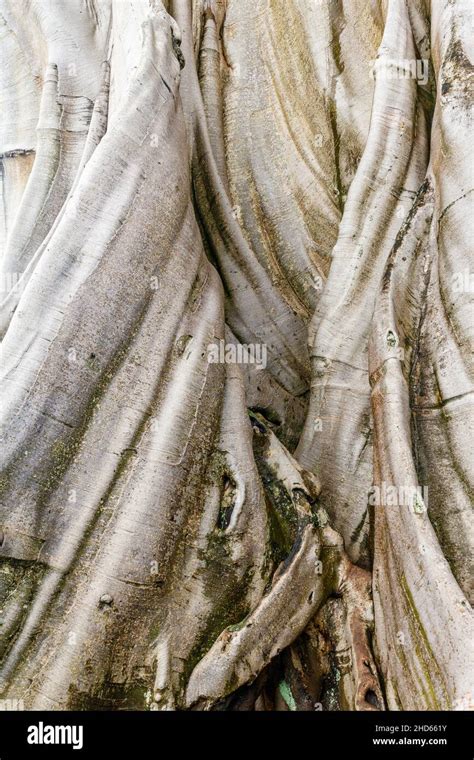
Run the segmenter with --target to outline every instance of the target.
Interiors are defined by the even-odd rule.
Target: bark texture
[[[472,8],[471,0],[76,0],[0,0],[0,139],[2,210],[2,473],[0,483],[0,697],[22,699],[28,709],[406,710],[465,709],[473,706],[472,642],[473,338],[471,266],[473,165],[471,160]],[[209,346],[239,347],[263,347],[265,362],[210,361]]]

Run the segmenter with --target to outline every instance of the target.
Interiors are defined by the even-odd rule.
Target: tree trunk
[[[472,517],[472,292],[468,246],[472,238],[472,164],[469,146],[470,0],[168,0],[0,0],[1,44],[7,63],[0,71],[2,188],[2,333],[3,467],[1,479],[1,697],[21,699],[28,709],[357,710],[448,710],[472,707]]]

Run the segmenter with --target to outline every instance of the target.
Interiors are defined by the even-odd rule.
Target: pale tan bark
[[[469,0],[156,0],[1,0],[1,47],[8,60],[0,75],[3,218],[2,388],[3,468],[1,483],[1,695],[23,699],[28,709],[465,709],[472,701],[471,565],[472,295],[469,278],[473,182],[469,147]],[[267,367],[209,362],[208,346],[220,342],[265,345]],[[403,504],[370,504],[371,488],[428,489],[427,504],[417,494]],[[396,74],[423,60],[431,60],[427,81]]]

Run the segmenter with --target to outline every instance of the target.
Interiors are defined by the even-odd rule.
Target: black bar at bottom
[[[255,738],[262,739],[266,757],[271,753],[278,757],[289,756],[292,760],[303,753],[319,758],[330,755],[338,758],[359,756],[386,757],[472,759],[472,712],[367,712],[363,713],[319,712],[267,712],[30,712],[7,710],[0,712],[0,760],[14,760],[25,757],[89,758],[132,755],[133,760],[151,757],[158,759],[171,754],[199,756],[238,754],[243,759],[256,755]]]

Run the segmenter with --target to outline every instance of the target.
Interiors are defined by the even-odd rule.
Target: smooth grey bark
[[[471,68],[468,0],[171,0],[164,5],[158,0],[1,0],[1,48],[8,60],[0,75],[3,216],[2,390],[1,565],[1,696],[22,699],[28,709],[463,709],[472,706],[472,454],[472,326],[469,245],[472,228],[472,167],[468,146]],[[265,346],[267,366],[208,361],[210,344]],[[425,79],[414,65],[430,61]]]

